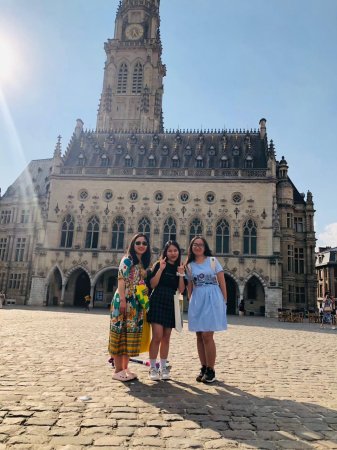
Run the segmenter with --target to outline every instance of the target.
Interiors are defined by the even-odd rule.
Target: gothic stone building
[[[277,162],[273,142],[267,139],[266,119],[260,119],[258,130],[186,130],[164,131],[162,110],[163,80],[167,70],[161,60],[162,48],[160,36],[159,0],[125,0],[120,2],[116,17],[114,38],[105,43],[106,58],[103,86],[98,113],[96,130],[85,130],[82,121],[78,118],[73,135],[64,154],[59,137],[52,159],[32,161],[24,172],[8,189],[0,201],[0,288],[18,304],[39,305],[81,305],[84,295],[91,292],[94,307],[107,306],[116,288],[118,263],[132,235],[140,230],[149,236],[155,260],[167,239],[176,239],[185,252],[192,237],[201,233],[205,236],[224,269],[229,294],[228,313],[236,314],[239,299],[245,298],[247,314],[263,314],[275,316],[279,307],[307,307],[315,303],[316,288],[315,273],[315,237],[313,225],[314,210],[311,192],[300,194],[288,176],[288,165],[284,158]]]

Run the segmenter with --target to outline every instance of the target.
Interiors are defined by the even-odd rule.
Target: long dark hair
[[[185,266],[191,262],[195,260],[195,256],[192,250],[193,243],[197,240],[202,240],[204,244],[204,256],[212,256],[212,253],[208,244],[205,238],[202,236],[196,235],[191,241],[189,245],[187,257],[187,259],[185,263]]]
[[[179,245],[176,241],[172,240],[169,240],[165,245],[161,253],[161,258],[167,258],[167,253],[168,249],[171,245],[177,248],[177,249],[179,253],[178,257],[174,264],[175,268],[177,269],[177,268],[181,263],[181,250]]]
[[[140,238],[141,238],[145,239],[147,243],[148,243],[146,252],[142,255],[142,257],[141,262],[145,270],[149,267],[151,258],[151,253],[150,244],[148,239],[146,235],[142,233],[136,233],[138,234],[134,235],[129,245],[127,252],[128,256],[130,256],[134,265],[138,264],[140,262],[135,251],[135,242]]]

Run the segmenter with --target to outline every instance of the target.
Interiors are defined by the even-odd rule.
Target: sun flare
[[[9,81],[14,76],[15,62],[15,54],[14,47],[0,35],[0,81]]]

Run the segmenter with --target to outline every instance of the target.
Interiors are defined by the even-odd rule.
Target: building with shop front
[[[277,161],[273,141],[267,138],[266,119],[262,118],[257,129],[243,130],[164,130],[162,106],[163,84],[166,68],[162,61],[162,46],[160,36],[159,0],[123,0],[117,10],[114,38],[105,43],[106,59],[103,84],[95,130],[85,130],[81,119],[77,120],[72,137],[64,153],[59,137],[52,158],[33,161],[0,199],[0,288],[18,303],[33,305],[82,305],[84,295],[91,293],[94,307],[106,306],[110,302],[117,283],[118,262],[133,234],[140,230],[149,236],[155,260],[167,239],[176,239],[185,251],[193,235],[203,234],[223,266],[229,294],[228,313],[237,314],[239,300],[244,298],[247,313],[275,316],[279,307],[307,307],[313,305],[316,297],[314,211],[312,193],[300,194],[288,175],[288,165],[284,157]]]
[[[333,298],[337,298],[337,247],[319,247],[318,251],[316,254],[316,260],[315,264],[316,268],[317,284],[317,297],[318,305],[321,305],[322,302],[326,293],[330,293]]]

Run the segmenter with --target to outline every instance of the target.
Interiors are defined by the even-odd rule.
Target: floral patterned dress
[[[110,355],[119,355],[138,356],[140,352],[140,348],[143,326],[144,311],[135,294],[137,285],[143,282],[146,273],[140,264],[133,265],[132,261],[129,256],[124,256],[121,261],[119,268],[118,279],[123,279],[125,283],[125,292],[127,312],[126,315],[120,314],[120,296],[117,288],[111,304],[109,344],[109,351]]]

